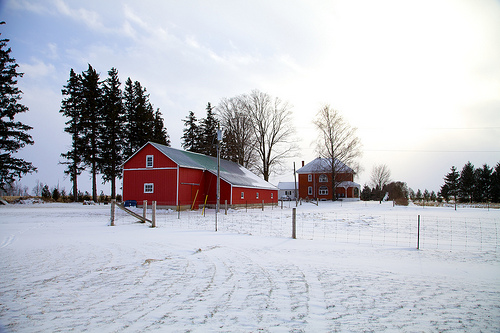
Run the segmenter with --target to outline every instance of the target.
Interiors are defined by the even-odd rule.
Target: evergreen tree
[[[138,125],[138,131],[137,146],[134,151],[141,147],[153,138],[154,134],[154,124],[155,120],[153,108],[149,100],[149,94],[147,94],[146,88],[141,85],[139,81],[134,81],[134,89],[136,106],[136,113]]]
[[[64,131],[70,134],[72,138],[71,148],[68,152],[60,154],[66,161],[60,164],[67,164],[67,169],[63,172],[69,176],[72,183],[72,193],[74,202],[78,201],[77,177],[81,174],[84,169],[82,162],[83,147],[82,128],[83,106],[81,101],[82,85],[81,75],[76,74],[72,68],[66,86],[63,87],[62,91],[62,95],[66,97],[62,100],[60,112],[66,117],[69,118],[66,122],[66,126]]]
[[[491,198],[492,174],[493,170],[485,163],[482,168],[476,169],[474,173],[475,180],[474,185],[474,201],[479,202],[488,202]]]
[[[424,198],[423,197],[422,193],[420,189],[418,189],[416,194],[415,199],[416,201],[420,201]]]
[[[124,151],[125,158],[130,157],[134,152],[132,148],[136,146],[135,141],[134,134],[137,134],[137,128],[138,124],[135,120],[136,118],[135,101],[135,97],[133,83],[130,77],[126,80],[123,95],[123,104],[126,120],[125,148]]]
[[[118,71],[113,67],[108,73],[108,77],[104,83],[103,88],[103,92],[104,102],[102,112],[102,131],[100,132],[99,161],[99,168],[103,175],[104,182],[111,181],[111,198],[116,199],[116,178],[121,178],[121,173],[120,166],[124,161],[125,135],[126,121],[122,98],[122,92],[120,88],[121,84],[118,77]]]
[[[51,193],[48,185],[44,185],[42,189],[42,190],[41,194],[42,198],[46,199],[51,198]]]
[[[19,158],[12,156],[25,146],[34,144],[32,137],[27,133],[32,127],[15,120],[15,115],[28,111],[28,107],[19,103],[22,92],[17,86],[17,78],[22,77],[24,73],[17,73],[18,63],[10,56],[11,48],[7,48],[8,39],[1,39],[0,42],[0,190],[4,190],[7,186],[24,175],[30,173],[35,172],[36,168],[31,163]],[[5,22],[0,22],[0,24],[5,24]]]
[[[367,201],[371,200],[371,196],[372,196],[370,187],[369,186],[365,184],[361,192],[360,199],[363,201]]]
[[[491,198],[492,202],[500,202],[500,162],[498,163],[497,163],[492,173],[491,180]]]
[[[190,111],[189,114],[185,120],[183,120],[184,124],[183,135],[181,138],[182,142],[182,146],[185,150],[193,152],[201,152],[200,145],[200,130],[197,119],[193,111]]]
[[[444,185],[441,188],[441,195],[445,198],[449,198],[447,197],[452,196],[454,197],[455,205],[455,209],[456,211],[457,194],[458,196],[459,186],[459,178],[460,176],[455,166],[452,166],[451,171],[446,175],[444,179],[445,181]]]
[[[127,142],[125,151],[125,155],[129,156],[140,148],[149,141],[154,140],[155,122],[155,116],[153,108],[149,100],[149,95],[144,87],[136,80],[133,84],[131,79],[129,77],[125,83],[124,96],[124,104],[127,121]]]
[[[237,146],[235,133],[231,130],[225,130],[224,133],[221,144],[221,158],[243,165],[244,161],[240,157],[240,152]]]
[[[200,133],[201,131],[200,145],[201,153],[210,156],[217,157],[217,131],[219,124],[213,112],[213,108],[209,102],[206,108],[206,118],[201,119]]]
[[[161,115],[159,108],[155,111],[154,117],[154,121],[153,136],[152,141],[158,143],[168,146],[170,146],[171,145],[168,133],[164,125],[164,121]]]
[[[102,129],[102,95],[101,86],[99,80],[99,74],[95,71],[89,63],[88,70],[82,73],[82,92],[81,97],[83,105],[82,128],[82,136],[84,144],[83,157],[84,164],[91,167],[92,181],[92,200],[97,203],[97,175],[99,163],[99,135]]]
[[[459,194],[461,201],[467,201],[472,202],[475,184],[474,167],[470,161],[463,167],[463,168],[460,174],[459,183]]]

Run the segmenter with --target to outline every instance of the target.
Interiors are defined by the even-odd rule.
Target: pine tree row
[[[80,74],[71,69],[67,83],[62,90],[63,98],[60,111],[67,118],[65,130],[72,137],[70,149],[65,153],[61,154],[64,160],[63,164],[68,165],[64,173],[69,175],[72,182],[72,192],[75,202],[78,198],[77,178],[85,169],[89,168],[92,175],[92,200],[97,201],[97,174],[101,174],[104,182],[111,182],[111,197],[116,198],[116,179],[121,177],[120,167],[124,160],[143,145],[149,141],[170,145],[170,141],[161,116],[159,109],[154,110],[146,90],[138,81],[133,82],[129,77],[122,92],[120,81],[115,67],[110,70],[106,79],[101,81],[99,73],[89,64],[88,69]]]
[[[475,168],[471,162],[468,162],[459,173],[454,165],[451,170],[445,177],[439,194],[447,201],[452,196],[455,201],[466,202],[500,202],[500,161],[494,168],[490,168],[486,163],[480,168]]]

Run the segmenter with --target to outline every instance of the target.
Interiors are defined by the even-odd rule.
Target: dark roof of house
[[[217,176],[217,158],[197,153],[180,150],[156,143],[148,142],[150,144],[165,155],[175,163],[181,167],[191,168],[205,170]],[[247,169],[237,163],[222,159],[220,159],[220,175],[221,179],[234,186],[268,189],[277,190],[275,186],[262,179]]]
[[[331,171],[331,159],[322,158],[317,158],[310,162],[296,171],[296,173],[300,174],[319,173],[327,173]],[[336,172],[351,173],[355,173],[352,169],[340,161],[335,158],[335,164]]]

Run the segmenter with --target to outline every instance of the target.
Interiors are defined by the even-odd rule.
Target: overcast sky
[[[472,1],[451,0],[387,1],[310,1],[271,0],[233,1],[126,1],[0,0],[0,19],[7,23],[0,27],[2,38],[9,38],[13,56],[25,74],[18,84],[24,93],[22,101],[31,111],[17,118],[35,128],[30,132],[36,142],[18,154],[38,167],[39,172],[23,178],[22,183],[32,188],[37,179],[52,186],[59,184],[69,192],[72,186],[63,174],[64,167],[58,164],[61,154],[69,149],[70,136],[63,131],[65,119],[59,112],[62,97],[61,89],[68,79],[71,67],[77,72],[86,71],[88,62],[105,78],[109,69],[116,67],[123,85],[128,76],[146,86],[155,108],[160,108],[174,148],[180,148],[183,125],[182,121],[191,109],[201,119],[208,101],[215,105],[224,97],[231,97],[258,89],[293,104],[294,121],[301,144],[301,153],[290,162],[289,174],[272,176],[272,183],[293,180],[292,163],[315,159],[314,140],[316,136],[311,119],[325,102],[339,110],[352,127],[356,127],[364,148],[360,163],[364,170],[355,181],[363,185],[368,182],[373,165],[387,164],[394,180],[404,181],[413,189],[439,190],[444,176],[454,164],[459,170],[470,160],[477,168],[485,163],[491,167],[500,161],[500,2],[492,0]],[[89,175],[83,175],[79,183],[82,190],[90,190]],[[110,194],[109,183],[99,188]]]

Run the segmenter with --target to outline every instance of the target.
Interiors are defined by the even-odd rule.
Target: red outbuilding
[[[299,197],[305,199],[312,199],[327,200],[332,199],[334,194],[335,198],[351,198],[359,200],[360,190],[360,185],[353,181],[355,172],[350,167],[335,159],[335,182],[332,181],[331,165],[332,165],[331,159],[318,158],[305,165],[302,161],[302,167],[295,172],[298,174],[298,179]]]
[[[149,202],[156,201],[158,206],[169,207],[181,207],[181,209],[196,208],[205,203],[210,206],[215,206],[217,198],[217,158],[176,149],[152,142],[148,142],[128,159],[123,165],[123,201],[134,200],[140,205],[145,199]],[[220,202],[223,206],[226,200],[229,206],[238,206],[276,203],[278,199],[278,188],[260,178],[247,169],[234,162],[220,159]]]

